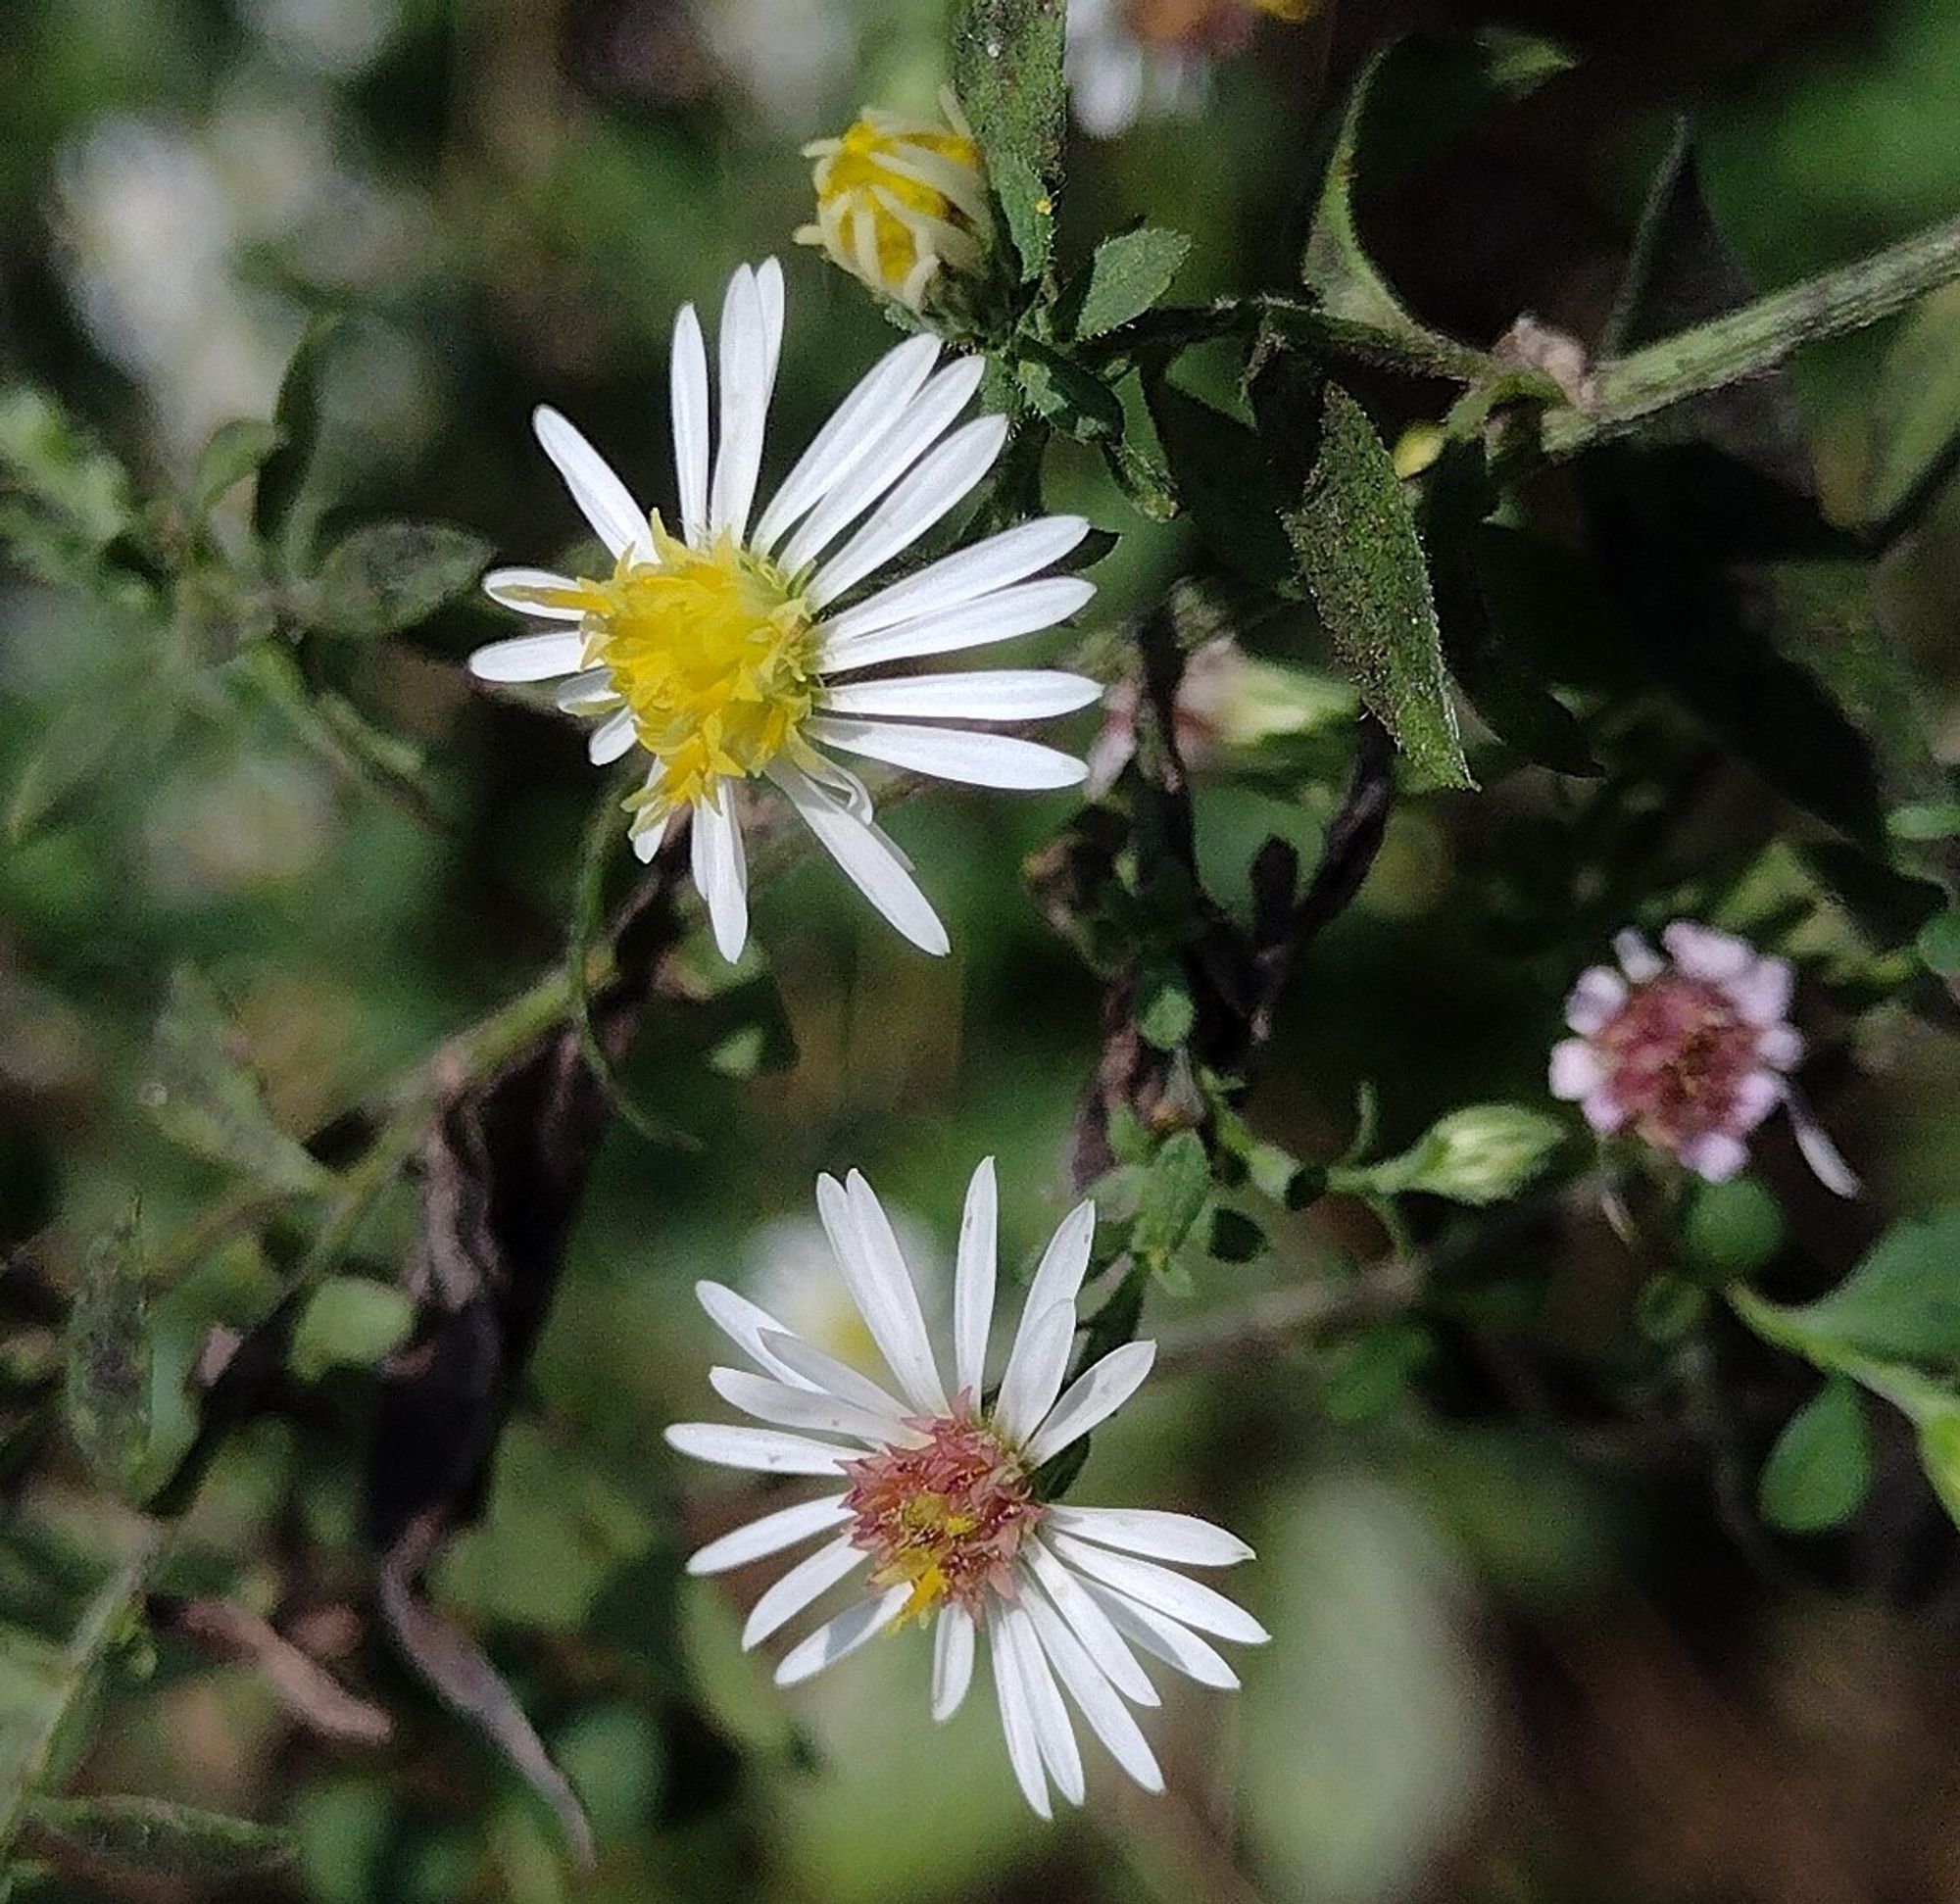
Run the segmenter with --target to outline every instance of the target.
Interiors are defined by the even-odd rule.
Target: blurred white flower
[[[1130,1777],[1150,1790],[1162,1789],[1161,1771],[1128,1706],[1159,1703],[1139,1652],[1209,1685],[1236,1686],[1236,1674],[1203,1635],[1257,1644],[1266,1631],[1232,1600],[1159,1562],[1213,1568],[1250,1558],[1250,1547],[1210,1522],[1163,1511],[1071,1506],[1042,1500],[1033,1485],[1038,1470],[1114,1413],[1138,1390],[1155,1358],[1153,1343],[1118,1346],[1063,1388],[1094,1234],[1095,1208],[1084,1202],[1059,1225],[1033,1278],[992,1408],[982,1406],[997,1269],[997,1191],[991,1159],[971,1179],[956,1256],[951,1388],[924,1322],[916,1287],[883,1208],[862,1176],[818,1179],[818,1209],[840,1271],[899,1392],[842,1364],[719,1284],[697,1285],[704,1308],[761,1373],[716,1367],[710,1380],[725,1400],[767,1427],[676,1424],[666,1437],[683,1453],[741,1470],[842,1478],[844,1491],[775,1511],[698,1551],[688,1564],[694,1574],[715,1574],[832,1534],[832,1538],[782,1576],[753,1607],[743,1645],[760,1644],[827,1591],[868,1567],[868,1592],[793,1646],[776,1671],[778,1684],[799,1684],[907,1618],[934,1622],[932,1714],[943,1722],[963,1702],[984,1628],[1009,1760],[1029,1804],[1049,1817],[1051,1782],[1073,1804],[1084,1798],[1083,1763],[1063,1693]]]
[[[875,1341],[845,1286],[835,1276],[828,1239],[814,1216],[787,1216],[764,1224],[752,1240],[748,1287],[761,1306],[780,1319],[788,1330],[862,1373],[875,1374],[881,1365]],[[949,1292],[946,1262],[929,1230],[908,1212],[888,1205],[888,1213],[907,1264],[912,1269],[928,1326],[944,1319]]]
[[[1324,0],[1068,0],[1064,69],[1076,122],[1091,137],[1116,137],[1141,121],[1193,115],[1204,105],[1213,61],[1242,49],[1259,13],[1295,24],[1317,12]]]
[[[1567,1000],[1567,1024],[1576,1035],[1559,1043],[1551,1052],[1549,1086],[1554,1098],[1579,1101],[1589,1123],[1601,1134],[1628,1130],[1712,1183],[1736,1177],[1747,1163],[1749,1136],[1780,1102],[1788,1107],[1801,1152],[1822,1183],[1841,1196],[1858,1194],[1858,1180],[1808,1112],[1786,1074],[1802,1059],[1803,1039],[1788,1021],[1794,980],[1788,961],[1758,954],[1745,940],[1692,922],[1676,920],[1661,932],[1665,957],[1630,929],[1613,941],[1620,967],[1596,966],[1583,973]]]
[[[784,321],[782,272],[774,260],[734,272],[723,304],[719,342],[718,447],[710,464],[708,359],[694,308],[684,307],[674,329],[672,401],[681,534],[646,513],[588,441],[555,410],[535,413],[537,436],[615,562],[608,577],[574,579],[536,569],[493,570],[483,585],[494,600],[558,625],[477,650],[469,665],[484,680],[520,683],[571,676],[558,691],[562,709],[600,718],[587,749],[596,765],[642,748],[654,764],[627,805],[635,852],[651,860],[675,811],[691,812],[691,865],[724,957],[739,957],[748,932],[748,879],[738,805],[746,781],[766,776],[876,908],[916,947],[943,954],[949,941],[903,855],[876,824],[865,785],[819,749],[832,749],[950,780],[996,788],[1054,789],[1080,783],[1083,762],[1028,740],[931,723],[1044,719],[1088,705],[1100,690],[1085,677],[1049,670],[978,670],[840,683],[869,667],[980,646],[1052,627],[1087,604],[1095,588],[1076,576],[1038,576],[1080,542],[1089,526],[1080,516],[1040,517],[944,557],[838,611],[835,605],[924,535],[981,482],[1005,442],[1006,420],[990,415],[951,427],[981,380],[982,361],[962,357],[936,368],[938,341],[921,335],[894,348],[845,399],[755,520],[751,519]]]
[[[817,140],[803,149],[812,159],[817,220],[795,232],[797,242],[820,246],[833,261],[878,294],[920,313],[943,273],[971,278],[980,272],[992,238],[988,182],[981,152],[950,90],[942,92],[943,124],[869,108],[839,137]]]
[[[1200,773],[1222,764],[1233,752],[1253,747],[1266,740],[1351,721],[1359,703],[1351,685],[1246,655],[1232,635],[1219,635],[1196,650],[1187,660],[1174,701],[1175,731],[1180,757],[1188,770]],[[1140,685],[1132,675],[1106,690],[1104,723],[1090,751],[1088,791],[1097,796],[1109,789],[1134,755]]]
[[[702,29],[717,60],[738,78],[759,110],[780,126],[808,126],[832,93],[852,71],[856,49],[855,22],[832,0],[711,0],[698,9]]]

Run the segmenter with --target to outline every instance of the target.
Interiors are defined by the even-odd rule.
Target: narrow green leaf
[[[1202,1210],[1210,1189],[1210,1168],[1203,1143],[1195,1131],[1180,1131],[1169,1138],[1152,1157],[1145,1177],[1132,1236],[1133,1247],[1153,1268],[1160,1269],[1184,1243]]]
[[[448,602],[471,589],[491,557],[492,545],[473,533],[448,524],[403,520],[378,523],[352,532],[329,552],[318,575],[301,594],[301,610],[315,625],[334,633],[369,637],[395,633],[418,624]]]
[[[1791,1533],[1818,1533],[1841,1524],[1859,1508],[1870,1486],[1872,1460],[1869,1430],[1858,1387],[1843,1376],[1831,1375],[1818,1394],[1791,1416],[1773,1446],[1759,1480],[1759,1504],[1765,1520]]]
[[[167,1137],[194,1154],[240,1171],[270,1189],[294,1195],[318,1190],[330,1182],[330,1174],[274,1122],[237,1023],[208,979],[185,965],[176,970],[153,1039],[150,1077],[141,1094],[143,1103]]]
[[[277,424],[263,419],[239,418],[219,425],[200,452],[190,481],[191,506],[195,514],[204,515],[238,483],[255,474],[284,440]]]
[[[1192,241],[1180,232],[1145,226],[1110,237],[1099,245],[1087,269],[1065,297],[1063,319],[1076,338],[1089,339],[1105,334],[1152,309],[1167,292],[1189,253]]]
[[[335,1366],[370,1367],[378,1363],[406,1340],[415,1323],[415,1305],[401,1290],[361,1276],[335,1276],[324,1279],[308,1300],[295,1326],[288,1359],[295,1375],[312,1382]]]
[[[1924,1473],[1949,1517],[1960,1525],[1960,1400],[1949,1400],[1943,1405],[1924,1407],[1916,1415],[1918,1451]]]
[[[288,364],[275,403],[273,420],[280,442],[261,465],[253,512],[254,527],[262,540],[278,550],[290,567],[303,569],[321,503],[314,480],[323,419],[323,400],[329,366],[342,336],[340,320],[330,316],[314,321]]]
[[[1950,978],[1960,974],[1960,912],[1945,911],[1927,921],[1916,936],[1915,949],[1921,960],[1930,971],[1942,978]]]
[[[1474,786],[1461,747],[1442,658],[1441,637],[1422,548],[1393,461],[1361,407],[1338,384],[1326,386],[1318,456],[1299,508],[1285,522],[1302,574],[1333,645],[1368,704],[1417,768],[1444,787]]]
[[[148,1797],[118,1796],[81,1799],[41,1799],[32,1806],[34,1824],[60,1840],[92,1856],[162,1877],[191,1881],[212,1882],[251,1876],[288,1861],[295,1847],[286,1832],[243,1820]]]
[[[85,1257],[66,1330],[65,1412],[72,1435],[101,1484],[128,1500],[137,1500],[150,1441],[150,1348],[136,1211],[130,1213],[91,1246]]]
[[[1065,99],[1062,70],[1066,0],[962,0],[954,37],[953,70],[955,90],[982,147],[992,184],[1020,257],[1024,281],[1037,279],[1046,268],[1053,239],[1053,205],[1059,188]]]

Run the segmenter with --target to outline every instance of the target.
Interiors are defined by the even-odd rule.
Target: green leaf
[[[1474,786],[1462,752],[1442,659],[1441,637],[1422,549],[1390,455],[1359,404],[1336,383],[1326,385],[1319,451],[1300,506],[1285,522],[1305,580],[1332,643],[1367,703],[1419,770],[1444,787]]]
[[[1872,1457],[1868,1425],[1858,1388],[1843,1376],[1832,1375],[1818,1394],[1790,1417],[1772,1448],[1759,1480],[1759,1505],[1766,1521],[1790,1533],[1817,1533],[1838,1526],[1854,1514],[1865,1497],[1871,1479]]]
[[[492,545],[473,533],[448,524],[403,520],[373,524],[351,533],[329,552],[318,575],[303,592],[302,610],[315,625],[335,633],[370,637],[392,634],[418,624],[448,602],[471,589],[493,554]]]
[[[83,1799],[41,1799],[30,1810],[36,1825],[60,1840],[89,1855],[155,1875],[189,1881],[214,1882],[250,1876],[285,1862],[293,1853],[293,1842],[285,1832],[240,1819],[148,1797],[119,1796]]]
[[[329,365],[343,334],[339,319],[329,316],[316,320],[303,337],[287,366],[274,407],[273,424],[280,441],[261,465],[253,512],[254,528],[263,541],[278,550],[289,567],[303,570],[321,504],[315,478],[323,419],[323,399]]]
[[[1098,376],[1057,352],[1031,340],[1020,343],[1015,367],[1018,386],[1035,411],[1064,433],[1082,442],[1100,442],[1122,437],[1124,422],[1123,409],[1114,391]]]
[[[0,490],[11,489],[23,494],[91,549],[101,549],[136,527],[136,511],[122,464],[98,446],[54,400],[24,384],[0,388]]]
[[[315,1381],[334,1366],[369,1367],[378,1363],[406,1340],[415,1323],[415,1305],[400,1289],[359,1276],[335,1276],[324,1279],[309,1299],[295,1326],[289,1356],[291,1370],[304,1381]]]
[[[194,1154],[240,1171],[271,1190],[295,1195],[319,1190],[331,1182],[331,1175],[275,1123],[237,1025],[217,991],[192,967],[177,968],[153,1040],[150,1077],[141,1094],[143,1103],[167,1137]]]
[[[1189,253],[1192,240],[1180,232],[1145,226],[1110,237],[1099,245],[1087,269],[1065,297],[1062,320],[1072,335],[1082,340],[1102,336],[1149,311],[1166,294]]]
[[[1813,1302],[1778,1312],[1781,1324],[1802,1338],[1877,1358],[1937,1363],[1960,1361],[1960,1206],[1897,1223],[1836,1290]]]
[[[137,1500],[150,1441],[150,1347],[136,1210],[132,1207],[126,1218],[95,1242],[86,1254],[66,1328],[65,1414],[73,1437],[100,1483],[125,1499]]]
[[[1150,992],[1137,1015],[1137,1028],[1143,1039],[1157,1050],[1173,1051],[1189,1038],[1196,1020],[1195,1006],[1189,992],[1179,980],[1167,978],[1158,982]]]
[[[1160,1273],[1185,1241],[1201,1212],[1210,1191],[1210,1166],[1204,1145],[1196,1132],[1186,1130],[1172,1135],[1153,1155],[1144,1180],[1131,1244],[1141,1257]]]
[[[1945,978],[1960,976],[1960,911],[1945,911],[1928,920],[1916,936],[1915,949],[1922,962],[1936,975]]]
[[[206,514],[233,486],[255,474],[284,440],[277,425],[265,419],[239,418],[219,425],[200,452],[190,481],[191,508],[197,515]]]
[[[1871,457],[1860,514],[1886,540],[1910,524],[1911,518],[1953,471],[1960,455],[1960,287],[1949,286],[1925,298],[1902,321],[1885,360],[1870,411]]]
[[[1950,1518],[1960,1525],[1960,1401],[1949,1400],[1942,1404],[1925,1406],[1915,1413],[1918,1452],[1924,1473]]]
[[[1065,99],[1062,65],[1066,0],[963,0],[955,31],[953,55],[954,88],[982,147],[992,186],[1020,258],[1024,282],[1042,276],[1053,243],[1053,205],[1059,188]]]
[[[1158,377],[1146,382],[1148,402],[1181,498],[1201,535],[1219,560],[1257,586],[1290,595],[1298,591],[1297,565],[1282,515],[1293,500],[1283,488],[1256,434],[1244,423]]]
[[[1250,1262],[1261,1254],[1266,1246],[1265,1233],[1253,1219],[1242,1212],[1228,1207],[1220,1206],[1212,1209],[1207,1245],[1207,1252],[1219,1261],[1233,1263]]]
[[[1935,801],[1908,803],[1887,815],[1886,830],[1894,840],[1911,843],[1930,843],[1960,836],[1960,801]]]

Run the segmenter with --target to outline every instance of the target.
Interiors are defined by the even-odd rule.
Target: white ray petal
[[[1107,1679],[1133,1703],[1155,1708],[1160,1702],[1158,1694],[1123,1637],[1085,1583],[1079,1581],[1037,1539],[1026,1543],[1022,1550],[1035,1577]]]
[[[600,766],[610,764],[624,756],[634,745],[637,730],[634,716],[629,708],[621,708],[607,718],[588,736],[587,747],[588,757],[592,764]]]
[[[813,607],[822,608],[910,546],[962,501],[983,479],[1004,445],[1009,425],[1004,417],[983,416],[962,426],[917,464],[836,554],[823,563],[808,585],[808,598]]]
[[[764,1337],[765,1347],[800,1376],[830,1394],[871,1412],[889,1417],[897,1429],[910,1409],[877,1383],[822,1349],[790,1334],[771,1334]]]
[[[766,356],[767,379],[772,389],[779,367],[785,321],[785,288],[780,262],[771,255],[755,268],[755,280],[762,314]]]
[[[911,337],[886,354],[837,407],[788,474],[759,521],[752,545],[765,555],[793,525],[851,476],[875,446],[889,421],[907,408],[925,380],[938,354],[938,340],[929,334]]]
[[[727,1287],[707,1279],[694,1284],[697,1300],[717,1328],[763,1371],[793,1386],[817,1387],[775,1353],[770,1338],[794,1338],[794,1334],[768,1312]]]
[[[786,1687],[800,1683],[853,1652],[896,1620],[910,1596],[910,1587],[901,1585],[876,1601],[866,1600],[851,1608],[811,1634],[786,1656],[775,1672],[776,1684]]]
[[[1163,1790],[1161,1771],[1136,1721],[1064,1622],[1040,1593],[1028,1593],[1018,1602],[1026,1613],[1036,1638],[1058,1679],[1090,1726],[1123,1770],[1143,1788],[1154,1792]]]
[[[931,1349],[914,1287],[881,1206],[862,1176],[854,1170],[843,1187],[826,1174],[817,1180],[818,1213],[851,1295],[899,1386],[914,1409],[935,1414],[946,1413],[947,1401]]]
[[[985,370],[982,359],[966,358],[951,363],[930,376],[906,407],[872,424],[870,438],[850,476],[834,484],[803,522],[783,552],[782,566],[793,574],[813,562],[848,526],[879,503],[945,432],[973,394]]]
[[[1143,1605],[1199,1631],[1243,1643],[1262,1643],[1271,1636],[1250,1613],[1212,1588],[1158,1564],[1092,1545],[1059,1530],[1052,1538],[1053,1548],[1069,1566]]]
[[[943,1724],[958,1710],[969,1688],[975,1657],[975,1624],[970,1614],[958,1603],[944,1605],[934,1625],[931,1710],[934,1721]]]
[[[1203,1638],[1174,1620],[1090,1580],[1080,1584],[1117,1630],[1145,1651],[1200,1684],[1222,1689],[1236,1689],[1241,1683],[1232,1665]]]
[[[806,774],[779,757],[769,768],[770,775],[834,860],[870,903],[908,941],[930,954],[943,955],[951,949],[945,929],[896,852],[877,830],[816,788]]]
[[[1031,1466],[1040,1466],[1105,1420],[1126,1402],[1147,1377],[1155,1358],[1154,1342],[1133,1342],[1116,1348],[1088,1368],[1062,1394],[1026,1445],[1025,1458]]]
[[[703,1546],[686,1562],[686,1571],[693,1576],[709,1576],[728,1571],[782,1551],[854,1517],[843,1496],[835,1495],[796,1504],[761,1517]]]
[[[805,1475],[834,1475],[844,1462],[858,1457],[858,1450],[830,1446],[800,1436],[775,1430],[711,1423],[671,1424],[664,1432],[665,1440],[679,1451],[715,1464],[749,1471]]]
[[[805,733],[815,743],[956,782],[1008,790],[1053,790],[1078,785],[1087,775],[1086,763],[1057,750],[1014,737],[895,722],[813,715],[806,724]]]
[[[967,1189],[957,1245],[955,1295],[955,1387],[977,1404],[984,1387],[984,1372],[998,1269],[998,1191],[994,1158],[984,1158],[972,1175]]]
[[[527,683],[554,679],[580,669],[586,644],[579,634],[551,632],[507,638],[477,649],[467,658],[468,670],[479,679],[500,683]]]
[[[1077,515],[1057,515],[1020,524],[946,556],[865,599],[825,624],[827,641],[841,645],[877,631],[958,608],[1021,582],[1076,548],[1089,531],[1089,521]],[[1073,581],[1093,594],[1094,586],[1075,578],[1050,578]]]
[[[1078,710],[1102,696],[1102,684],[1083,676],[1057,670],[1004,669],[955,672],[827,686],[820,705],[831,714],[1018,721],[1054,717]]]
[[[1065,1375],[1069,1351],[1077,1324],[1072,1302],[1056,1302],[1033,1319],[1024,1318],[1009,1355],[997,1397],[994,1420],[999,1431],[1010,1443],[1024,1441],[1053,1406]]]
[[[651,556],[653,547],[649,520],[617,474],[568,419],[551,407],[541,406],[533,412],[533,428],[542,447],[559,470],[580,512],[614,558],[631,549],[636,555]]]
[[[1022,1343],[1039,1320],[1055,1305],[1065,1305],[1072,1311],[1086,1274],[1094,1243],[1096,1215],[1094,1204],[1086,1200],[1074,1207],[1057,1227],[1048,1245],[1024,1299],[1009,1359],[1009,1366],[1020,1355]],[[1026,1419],[1021,1431],[1028,1434],[1039,1422],[1040,1414]],[[1041,1405],[1044,1415],[1055,1396],[1052,1391]]]
[[[727,776],[718,781],[711,797],[695,802],[691,826],[692,875],[709,912],[716,945],[723,957],[731,963],[740,957],[748,935],[748,898],[746,856],[739,821],[735,811],[736,782]]]
[[[629,836],[636,858],[642,863],[650,863],[657,855],[665,836],[671,815],[662,815],[659,819],[635,823],[629,830]]]
[[[1010,1603],[1004,1608],[1001,1631],[1029,1696],[1029,1706],[1043,1762],[1055,1786],[1071,1804],[1081,1805],[1085,1794],[1084,1773],[1080,1753],[1054,1675],[1025,1608]]]
[[[867,1410],[830,1394],[733,1368],[717,1367],[710,1371],[710,1384],[722,1398],[753,1418],[770,1425],[827,1436],[845,1437],[882,1446],[905,1435],[899,1419],[882,1411]]]
[[[549,605],[525,599],[521,591],[563,591],[577,588],[577,581],[552,571],[525,567],[504,567],[489,571],[482,577],[481,586],[485,594],[501,605],[543,619],[579,620],[585,611],[581,608],[560,605]]]
[[[726,532],[739,543],[745,534],[759,474],[773,377],[764,307],[753,270],[744,265],[732,274],[723,302],[717,345],[718,392],[718,440],[709,495],[709,535]]]
[[[746,1651],[762,1642],[827,1590],[855,1573],[869,1560],[869,1551],[854,1546],[848,1537],[842,1537],[811,1553],[772,1584],[759,1598],[748,1617],[741,1635],[741,1646]]]
[[[1219,1567],[1234,1565],[1252,1557],[1253,1549],[1230,1532],[1198,1517],[1159,1510],[1054,1504],[1049,1509],[1048,1526],[1100,1545],[1151,1558],[1189,1566]]]
[[[1032,1809],[1045,1821],[1053,1817],[1030,1697],[1015,1659],[1004,1635],[1004,1605],[990,1597],[986,1610],[990,1657],[1004,1739],[1014,1776]]]
[[[705,344],[698,316],[691,302],[679,311],[672,337],[670,370],[670,409],[683,541],[693,548],[705,545],[710,460],[709,387]]]
[[[841,638],[827,633],[820,654],[820,670],[827,675],[897,661],[969,650],[1054,627],[1083,608],[1095,595],[1095,584],[1075,576],[1054,576],[1017,583],[865,633]],[[827,626],[842,625],[854,610]]]
[[[611,669],[602,666],[583,670],[561,682],[554,695],[555,703],[561,711],[581,716],[591,716],[612,711],[623,705],[613,686]]]

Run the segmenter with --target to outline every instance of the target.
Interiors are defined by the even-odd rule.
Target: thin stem
[[[1582,406],[1551,412],[1544,416],[1541,441],[1547,456],[1568,456],[1621,431],[1640,418],[1685,399],[1722,387],[1780,364],[1801,346],[1867,326],[1898,311],[1928,291],[1960,276],[1960,219],[1918,234],[1844,267],[1771,295],[1709,321],[1597,366]]]

